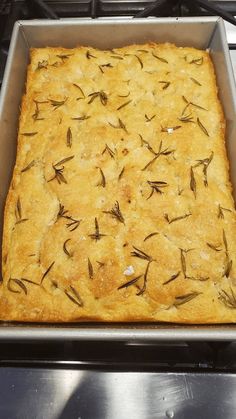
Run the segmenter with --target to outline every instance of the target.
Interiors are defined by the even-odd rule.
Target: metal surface
[[[227,123],[227,144],[231,170],[231,179],[236,192],[236,148],[233,144],[236,130],[236,104],[234,79],[222,20],[216,17],[199,18],[176,18],[117,20],[68,19],[60,21],[50,21],[38,20],[17,22],[14,29],[1,93],[0,106],[0,169],[1,188],[0,201],[0,236],[2,228],[3,209],[15,159],[19,107],[24,89],[30,47],[56,46],[73,47],[79,44],[90,45],[102,48],[110,48],[129,44],[149,41],[166,42],[174,42],[178,45],[187,45],[199,48],[209,48],[215,65],[220,98],[223,104]],[[49,325],[0,325],[0,340],[30,340],[34,339],[45,340],[62,340],[66,339],[77,340],[144,340],[232,340],[236,339],[236,327],[232,325],[212,326],[186,326],[151,324],[114,325],[100,324],[79,324],[71,326]]]
[[[184,419],[235,419],[236,404],[235,399],[236,374],[214,373],[147,373],[139,372],[135,373],[103,372],[70,369],[64,365],[61,369],[18,368],[2,367],[0,371],[0,415],[1,419],[94,419]]]

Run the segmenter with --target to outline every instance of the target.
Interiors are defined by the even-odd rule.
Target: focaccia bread
[[[72,49],[54,48],[33,49],[21,111],[16,163],[6,205],[3,241],[3,280],[0,290],[0,320],[52,322],[85,321],[158,321],[192,323],[236,322],[236,217],[229,178],[224,136],[226,124],[218,97],[213,66],[208,52],[190,48],[179,48],[174,45],[149,43],[104,51],[86,47]]]

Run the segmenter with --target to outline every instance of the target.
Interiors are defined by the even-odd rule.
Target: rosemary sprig
[[[119,110],[120,110],[131,103],[133,101],[131,100],[130,100],[126,102],[121,105],[116,109]]]
[[[173,306],[175,306],[177,308],[182,305],[187,303],[194,299],[201,294],[203,293],[199,292],[196,292],[196,291],[184,295],[178,296],[176,296],[174,301]]]
[[[161,155],[166,156],[171,154],[176,150],[169,150],[168,148],[162,149],[162,140],[159,145],[159,149],[158,152],[155,152],[149,144],[149,143],[144,140],[143,139],[141,135],[140,136],[142,142],[142,146],[144,144],[147,146],[148,150],[152,152],[155,156],[155,157],[146,164],[142,169],[142,171],[144,171],[154,163]]]
[[[64,242],[63,246],[63,250],[66,255],[70,258],[73,256],[73,253],[68,250],[66,244],[67,246],[67,243],[72,239],[68,239]]]
[[[72,132],[70,126],[67,130],[66,141],[67,139],[67,146],[71,148],[72,144]]]
[[[188,123],[193,123],[194,121],[191,113],[187,114],[189,115],[183,115],[179,118],[177,119],[180,120],[181,122]]]
[[[85,95],[82,89],[78,84],[74,83],[73,82],[73,86],[77,88],[77,90],[78,88],[80,92],[82,96],[83,97],[79,97],[75,100],[85,99]]]
[[[131,252],[131,256],[134,257],[135,257],[149,261],[149,262],[153,261],[152,257],[140,249],[134,246],[133,247],[134,251]]]
[[[7,289],[12,292],[15,293],[21,293],[22,290],[26,296],[27,294],[27,289],[25,285],[20,279],[14,278],[10,278],[8,281],[7,285]],[[19,288],[18,290],[12,287],[11,283],[18,286]]]
[[[163,84],[162,90],[166,90],[170,85],[170,82],[168,81],[160,81],[157,83]]]
[[[197,121],[198,125],[204,134],[209,137],[209,134],[207,130],[201,122],[199,118],[197,118]]]
[[[193,167],[191,165],[190,172],[190,188],[192,191],[194,195],[194,196],[196,200],[196,181],[194,175]]]
[[[81,220],[77,220],[71,217],[67,216],[63,218],[66,218],[71,221],[67,223],[66,226],[69,230],[71,232],[75,231],[79,226],[81,222]]]
[[[91,238],[91,239],[97,241],[101,239],[103,237],[107,235],[105,234],[101,234],[99,228],[99,226],[97,218],[95,218],[95,233],[87,235]]]
[[[222,207],[219,203],[218,208],[218,218],[220,218],[224,219],[224,211],[233,212],[231,211],[233,210]]]
[[[94,58],[98,58],[96,56],[92,55],[90,51],[88,50],[86,53],[86,58],[89,59]]]
[[[203,166],[204,182],[204,186],[208,186],[207,173],[208,167],[212,160],[214,155],[214,152],[212,151],[210,156],[211,157],[200,160],[197,160],[198,163],[193,167],[197,167],[201,165]]]
[[[94,273],[92,264],[89,258],[88,259],[88,268],[89,278],[92,279],[93,279],[93,277]]]
[[[57,54],[59,55],[55,55],[62,60],[64,63],[64,60],[69,59],[69,57],[75,55],[73,54]]]
[[[106,143],[104,150],[102,152],[102,156],[106,151],[110,156],[110,157],[114,159],[115,155],[115,153]]]
[[[203,86],[202,85],[199,81],[192,77],[189,78],[193,81],[193,82],[199,86]]]
[[[152,52],[153,57],[164,63],[167,63],[168,65],[168,61],[162,57],[158,56]]]
[[[154,232],[152,233],[151,233],[145,237],[143,241],[145,242],[146,241],[152,237],[159,234],[158,232]]]
[[[120,202],[116,201],[113,208],[109,211],[103,211],[103,213],[108,214],[109,214],[114,218],[118,220],[120,222],[124,224],[125,224],[125,221],[120,209],[119,204],[119,203]]]
[[[100,186],[105,187],[106,185],[106,181],[104,173],[100,167],[97,167],[97,169],[99,169],[101,177],[101,179],[97,184],[97,186]]]
[[[143,275],[140,275],[127,282],[123,284],[117,288],[118,290],[129,287],[130,286],[135,284]]]
[[[223,249],[219,248],[221,246],[219,245],[214,245],[210,243],[206,242],[208,243],[206,243],[208,247],[217,252],[221,251]]]
[[[32,160],[26,167],[21,170],[22,173],[25,172],[30,169],[35,165],[35,160]]]
[[[153,116],[149,118],[146,113],[145,116],[146,122],[151,122],[152,120],[153,119],[154,119],[156,115],[153,115]]]
[[[149,143],[145,140],[143,138],[141,134],[139,134],[139,135],[141,142],[141,146],[146,146],[146,147],[150,152],[156,156],[157,156],[157,155],[159,152],[158,153],[154,151],[154,150]],[[159,149],[160,151],[160,147],[159,145]],[[162,142],[161,143],[162,145]]]
[[[199,57],[201,58],[192,59],[189,63],[190,64],[194,64],[199,66],[202,65],[203,61],[203,57]]]
[[[74,158],[74,155],[65,158],[55,164],[52,165],[52,166],[54,170],[55,174],[48,182],[53,181],[55,178],[59,184],[64,183],[66,184],[67,182],[63,174],[64,168],[64,166],[60,167],[57,166],[60,166]]]
[[[171,276],[168,280],[163,283],[163,285],[166,285],[178,278],[181,272],[182,271],[178,271],[177,273]]]
[[[225,306],[229,308],[234,309],[236,308],[236,298],[233,290],[231,286],[230,288],[230,292],[226,292],[223,288],[219,294],[219,299]]]
[[[27,133],[26,131],[25,133],[21,133],[22,136],[31,137],[36,135],[37,134],[39,133],[37,132],[29,132]]]
[[[222,277],[226,276],[228,278],[230,274],[232,267],[233,262],[231,259],[230,261],[228,255],[226,255],[226,258],[224,270],[222,274]]]
[[[48,61],[46,60],[41,60],[43,61],[39,61],[37,66],[36,70],[45,69],[47,69],[48,65]]]
[[[84,305],[84,304],[78,292],[74,287],[70,285],[69,290],[65,290],[64,292],[69,299],[74,303],[80,307],[83,307]]]
[[[18,197],[16,204],[15,212],[16,222],[15,224],[19,224],[28,220],[27,218],[22,218],[22,210],[20,198]]]
[[[87,120],[92,116],[88,115],[84,115],[80,116],[71,118],[71,120],[83,121]]]
[[[182,272],[184,276],[185,279],[187,277],[186,272],[186,263],[185,254],[183,254],[187,252],[186,251],[182,249],[180,249],[180,257]]]
[[[44,120],[44,118],[39,117],[40,111],[39,107],[39,103],[47,103],[47,101],[43,102],[38,102],[40,101],[33,100],[35,104],[35,110],[33,115],[32,113],[32,116],[33,120],[37,121],[42,120]]]
[[[68,98],[67,96],[64,100],[60,101],[52,99],[49,99],[50,102],[54,109],[55,110],[57,109],[63,105],[64,105]]]
[[[106,93],[102,91],[96,91],[98,92],[94,92],[88,95],[88,97],[91,97],[88,103],[89,104],[90,104],[97,98],[99,98],[102,105],[104,106],[106,105],[108,101],[108,97]]]
[[[53,261],[46,270],[42,276],[40,284],[42,285],[43,281],[48,274],[51,270],[53,266],[55,263],[55,261]]]
[[[153,260],[149,261],[146,267],[146,269],[144,275],[144,280],[143,285],[142,287],[136,295],[139,296],[143,294],[146,290],[148,275],[149,268],[152,261]]]
[[[59,204],[59,210],[57,216],[57,220],[62,217],[67,218],[67,217],[64,216],[68,213],[68,210],[65,210],[64,204],[63,206],[60,202]]]
[[[108,122],[110,126],[116,129],[122,129],[128,134],[127,128],[126,127],[122,120],[119,118],[118,119],[118,125],[115,125],[109,122]]]
[[[143,63],[141,59],[138,55],[134,55],[137,59],[141,67],[142,70],[143,68]]]
[[[103,64],[98,66],[101,72],[104,73],[103,68],[112,68],[114,67],[110,64],[112,63],[105,63],[107,64]]]
[[[125,169],[125,168],[124,166],[118,176],[118,181],[121,180],[122,177],[124,173]]]
[[[154,192],[161,194],[164,192],[160,189],[167,187],[169,185],[165,182],[161,181],[147,181],[148,185],[151,187],[151,191],[149,196],[148,196],[147,200],[150,199]]]
[[[170,224],[177,221],[182,220],[192,215],[191,213],[187,213],[181,216],[175,217],[171,219],[169,218],[168,214],[164,214],[164,218],[166,219],[169,224]]]

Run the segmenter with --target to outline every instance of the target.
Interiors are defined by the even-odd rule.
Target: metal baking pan
[[[236,202],[236,149],[234,141],[236,134],[236,91],[224,26],[222,19],[217,17],[186,18],[112,19],[97,20],[81,19],[19,21],[15,23],[2,88],[0,102],[0,179],[1,183],[0,196],[0,238],[2,234],[3,210],[15,160],[19,109],[25,86],[27,65],[29,61],[29,48],[34,47],[59,46],[66,47],[74,47],[80,44],[102,48],[113,48],[134,43],[142,43],[150,41],[163,42],[173,42],[180,46],[191,46],[203,49],[209,48],[215,67],[220,98],[223,104],[227,125],[227,147],[235,200]],[[236,340],[236,325],[222,325],[194,326],[157,323],[153,324],[109,324],[93,323],[66,325],[42,325],[4,323],[0,325],[0,340],[85,340],[123,340],[127,341],[188,340]]]

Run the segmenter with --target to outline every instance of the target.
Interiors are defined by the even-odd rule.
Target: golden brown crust
[[[0,292],[0,319],[6,320],[52,322],[85,321],[160,321],[186,323],[223,323],[236,321],[236,217],[229,178],[224,139],[225,126],[223,113],[218,98],[213,66],[208,52],[187,48],[177,48],[174,44],[134,45],[110,51],[81,47],[69,50],[61,48],[32,49],[28,73],[26,93],[22,103],[16,163],[6,205],[3,241],[3,281]]]

